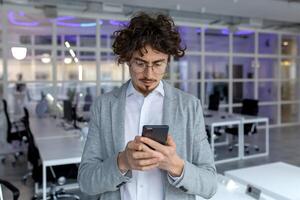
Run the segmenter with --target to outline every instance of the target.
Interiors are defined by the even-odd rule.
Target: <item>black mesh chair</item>
[[[219,93],[213,93],[215,94],[211,94],[209,97],[209,101],[208,110],[218,111],[219,109],[220,97]]]
[[[76,200],[80,199],[76,194],[66,193],[63,189],[57,190],[56,185],[64,185],[67,179],[76,179],[77,175],[78,167],[74,164],[70,165],[66,165],[58,166],[47,168],[47,180],[51,183],[51,187],[50,192],[47,196],[47,199],[57,199],[61,198],[76,199]],[[24,107],[25,118],[24,116],[23,122],[24,122],[27,134],[28,148],[28,162],[32,165],[32,169],[31,174],[33,179],[36,184],[41,185],[42,183],[42,164],[40,156],[39,151],[35,143],[34,137],[30,129],[29,114],[28,110]],[[36,195],[31,199],[42,199]]]
[[[11,191],[13,196],[13,200],[17,200],[19,198],[20,194],[20,192],[18,188],[17,188],[9,182],[5,180],[1,179],[0,180],[0,200],[4,199],[2,195],[3,195],[2,192],[2,186],[6,187],[7,189]],[[9,199],[11,199],[10,197]]]
[[[15,121],[13,122],[10,120],[10,116],[9,116],[7,103],[5,99],[2,99],[3,103],[3,106],[6,119],[7,125],[7,142],[10,143],[15,140],[22,142],[23,140],[23,136],[27,135],[26,134],[25,127],[21,120],[19,121]]]
[[[3,108],[6,120],[7,126],[6,133],[6,137],[7,143],[11,143],[16,142],[18,143],[18,147],[16,146],[19,150],[14,153],[14,157],[15,159],[12,163],[13,166],[15,166],[15,160],[17,160],[19,156],[24,154],[23,150],[22,149],[22,145],[25,143],[26,139],[26,132],[24,124],[22,121],[23,120],[17,121],[11,121],[10,118],[8,111],[8,107],[7,102],[5,99],[2,99],[3,104]],[[7,158],[2,158],[0,162],[5,163],[6,159]]]
[[[252,99],[243,99],[242,104],[241,114],[255,116],[259,115],[258,114],[258,100]],[[257,124],[255,123],[246,123],[248,124],[244,124],[244,135],[247,136],[251,136],[257,133]],[[225,132],[234,136],[234,138],[235,140],[238,136],[238,128],[236,127],[225,128]],[[250,144],[245,144],[245,152],[248,153],[249,153],[250,149]],[[233,146],[237,146],[234,142],[229,145],[228,149],[230,152],[233,148]],[[253,146],[256,151],[259,151],[259,147],[256,145]]]

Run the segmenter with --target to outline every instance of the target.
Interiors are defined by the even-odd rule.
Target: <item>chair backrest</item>
[[[241,114],[250,115],[257,116],[258,114],[258,100],[252,99],[243,99],[242,103],[242,107]]]
[[[31,131],[30,126],[29,117],[29,113],[27,109],[27,108],[24,107],[24,110],[25,116],[23,119],[24,125],[26,130],[26,134],[28,145],[28,151],[27,153],[28,157],[28,161],[34,166],[32,167],[37,167],[39,164],[40,159],[39,152],[35,144],[34,137]]]
[[[19,188],[18,190],[14,185],[13,185],[7,181],[5,180],[0,179],[0,200],[4,200],[1,187],[2,185],[9,189],[12,192],[13,196],[13,200],[17,200],[19,198],[20,194]]]
[[[243,99],[242,103],[242,107],[241,114],[256,116],[258,115],[259,108],[258,105],[258,100],[252,99]],[[244,132],[245,134],[249,134],[249,133],[253,134],[257,132],[256,128],[256,124],[252,123],[248,123],[244,125]]]
[[[209,97],[209,101],[208,110],[211,110],[218,111],[219,109],[220,96],[219,93],[214,93],[213,95],[212,93]]]
[[[7,137],[10,133],[12,128],[12,125],[9,117],[8,110],[7,101],[4,99],[2,99],[4,111],[7,123],[7,129],[6,133],[7,131]]]

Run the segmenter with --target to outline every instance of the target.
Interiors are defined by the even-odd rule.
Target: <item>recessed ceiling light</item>
[[[289,44],[289,42],[287,41],[283,41],[283,46],[288,46]]]

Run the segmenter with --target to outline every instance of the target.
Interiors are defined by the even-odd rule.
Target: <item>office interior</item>
[[[27,124],[22,128],[29,126],[40,152],[54,151],[54,143],[60,147],[71,145],[76,151],[69,150],[72,155],[79,152],[71,163],[75,174],[88,130],[90,106],[95,98],[120,86],[131,78],[126,64],[117,65],[111,46],[114,39],[113,32],[127,25],[131,15],[137,11],[150,11],[166,13],[173,17],[182,38],[182,43],[187,47],[185,56],[180,59],[171,59],[164,79],[177,88],[193,95],[201,100],[208,137],[214,153],[220,188],[213,199],[224,199],[229,192],[231,196],[227,199],[250,199],[254,197],[246,191],[249,184],[256,185],[256,180],[246,181],[235,177],[234,170],[271,164],[287,164],[296,172],[300,171],[299,137],[300,116],[300,30],[298,21],[300,13],[300,2],[285,0],[265,0],[248,2],[244,0],[210,1],[165,2],[161,1],[120,1],[82,0],[70,1],[28,0],[24,1],[2,0],[0,6],[0,96],[6,102],[7,114],[1,100],[0,180],[5,180],[16,186],[20,193],[19,199],[31,199],[34,195],[42,196],[44,177],[40,173],[38,185],[32,176],[32,168],[28,159],[28,141],[7,142],[7,115],[12,123],[26,117],[25,107],[28,112]],[[68,181],[63,178],[44,185],[54,193],[61,188],[76,195],[82,199],[91,199],[96,198],[80,192],[75,179]],[[279,199],[300,198],[293,190],[293,183],[283,195],[271,192],[257,183],[260,193],[260,199]],[[256,100],[257,111],[251,119],[237,114],[244,111],[245,99]],[[2,187],[3,199],[12,199],[12,194],[7,188]],[[250,134],[246,134],[245,122],[254,127]],[[244,129],[242,141],[238,132],[240,123]],[[216,95],[218,107],[210,109]],[[228,134],[229,129],[235,129],[235,134]],[[277,176],[289,177],[282,171]],[[243,147],[246,142],[250,144],[249,148]],[[294,185],[300,185],[298,178]]]

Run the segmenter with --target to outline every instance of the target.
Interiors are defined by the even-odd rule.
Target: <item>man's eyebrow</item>
[[[148,61],[144,60],[141,58],[136,57],[133,59],[141,61],[145,63],[150,63]],[[152,62],[153,63],[163,62],[166,60],[164,59],[159,59]]]

